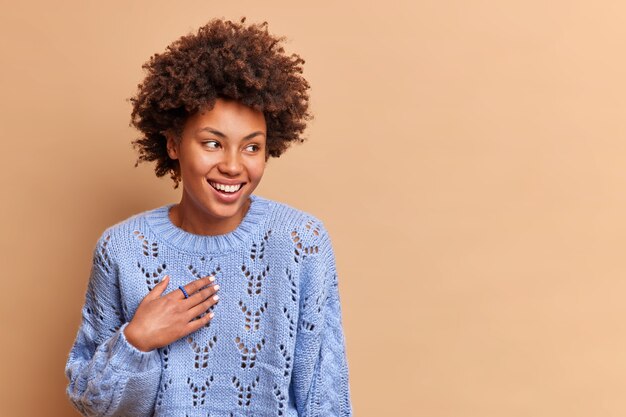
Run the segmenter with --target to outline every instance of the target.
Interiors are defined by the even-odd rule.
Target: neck
[[[243,219],[249,208],[251,203],[249,197],[236,215],[226,218],[221,218],[212,216],[192,202],[183,191],[183,194],[180,203],[171,208],[169,216],[173,224],[187,232],[199,235],[220,235],[229,233],[236,229]]]

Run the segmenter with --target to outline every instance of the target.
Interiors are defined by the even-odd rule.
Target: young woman
[[[285,55],[280,39],[267,33],[267,23],[245,26],[245,18],[238,22],[213,20],[193,34],[182,37],[144,64],[147,74],[133,99],[132,123],[143,135],[135,141],[140,161],[156,161],[156,176],[170,175],[176,186],[182,181],[181,201],[140,213],[106,229],[97,243],[80,326],[66,364],[67,393],[74,406],[85,416],[352,416],[334,249],[322,221],[310,214],[252,193],[261,181],[268,157],[279,157],[292,142],[302,142],[301,134],[309,120],[307,82],[301,75],[303,60],[297,55]]]

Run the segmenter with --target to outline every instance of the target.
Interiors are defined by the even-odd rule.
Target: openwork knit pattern
[[[351,416],[352,412],[334,252],[328,234],[321,221],[309,214],[278,202],[251,194],[252,203],[240,225],[231,233],[215,236],[202,236],[188,233],[172,224],[167,215],[172,204],[138,214],[107,229],[95,246],[92,270],[82,311],[82,321],[64,371],[69,381],[67,393],[74,406],[85,416],[148,416],[187,417],[281,416],[288,417]],[[216,314],[206,326],[164,347],[147,352],[140,351],[128,343],[123,332],[142,299],[166,275],[171,275],[165,294],[202,276],[215,275],[221,300],[210,309]]]

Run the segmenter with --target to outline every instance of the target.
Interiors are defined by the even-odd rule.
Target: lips
[[[243,187],[244,183],[229,184],[219,183],[208,180],[209,184],[215,189],[220,192],[227,194],[233,194],[237,192]]]
[[[207,180],[210,186],[213,191],[214,195],[218,202],[225,204],[232,204],[240,200],[241,196],[243,195],[243,191],[246,183],[237,183],[241,185],[237,191],[233,192],[228,192],[216,189],[211,183],[212,181]]]

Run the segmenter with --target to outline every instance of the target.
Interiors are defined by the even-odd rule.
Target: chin
[[[218,205],[220,206],[208,206],[207,211],[211,213],[216,217],[225,219],[233,217],[238,215],[242,208],[243,204],[233,204],[229,206]]]
[[[246,193],[241,195],[236,201],[226,203],[220,201],[216,201],[213,199],[205,205],[205,209],[209,212],[213,213],[216,216],[226,218],[236,216],[246,205],[250,195]]]

